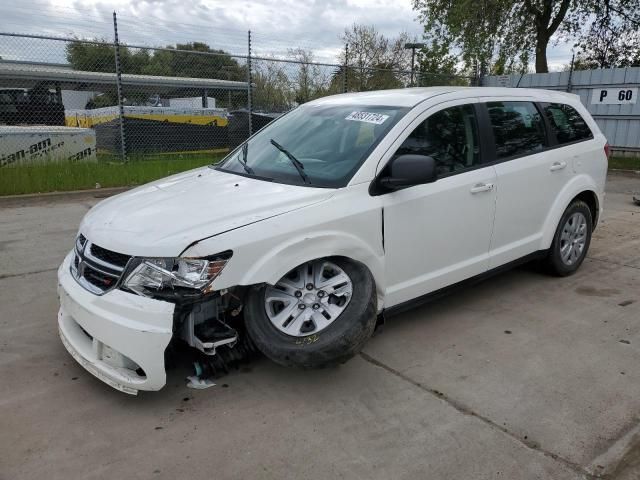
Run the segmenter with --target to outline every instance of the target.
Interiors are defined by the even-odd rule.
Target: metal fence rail
[[[411,86],[412,72],[406,71],[252,55],[250,39],[246,56],[233,55],[196,43],[167,48],[125,44],[118,38],[112,42],[61,37],[0,33],[0,41],[16,60],[0,62],[0,92],[4,92],[0,123],[9,125],[24,124],[49,124],[96,129],[98,150],[127,157],[127,154],[198,150],[230,147],[244,140],[251,130],[250,123],[256,121],[256,127],[301,103],[330,94]],[[471,79],[416,72],[414,85],[471,84]],[[11,107],[20,102],[27,104],[29,108]],[[114,18],[114,33],[118,29]],[[244,126],[234,125],[242,121]]]

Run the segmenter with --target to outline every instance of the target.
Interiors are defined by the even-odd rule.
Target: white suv
[[[266,126],[218,164],[163,179],[103,201],[84,217],[75,245],[59,269],[59,329],[62,342],[77,361],[98,378],[127,393],[160,389],[165,383],[165,349],[176,341],[211,359],[232,356],[250,343],[279,364],[312,367],[343,362],[358,352],[373,333],[377,320],[442,292],[446,288],[535,257],[543,258],[551,271],[558,275],[571,275],[584,260],[603,202],[608,149],[605,139],[577,96],[544,90],[434,87],[337,95],[306,103]]]

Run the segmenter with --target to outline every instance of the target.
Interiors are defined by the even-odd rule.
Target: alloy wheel
[[[580,212],[575,212],[568,218],[563,227],[560,238],[560,256],[564,264],[569,265],[575,264],[582,256],[586,245],[587,237],[587,220],[584,214]]]
[[[273,326],[283,333],[291,336],[300,337],[318,333],[325,329],[335,321],[344,311],[349,303],[353,292],[353,283],[349,276],[339,266],[328,260],[322,259],[306,263],[291,271],[273,286],[268,286],[265,291],[265,308],[267,315]]]

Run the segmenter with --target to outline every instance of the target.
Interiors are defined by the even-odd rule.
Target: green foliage
[[[67,44],[66,49],[66,56],[67,60],[73,69],[77,70],[99,72],[106,72],[115,73],[115,48],[112,44],[92,43],[84,43],[80,41],[75,41]],[[120,54],[121,68],[123,73],[140,74],[145,66],[149,63],[151,56],[147,50],[138,49],[132,50],[125,46],[120,46]]]
[[[289,79],[282,63],[278,62],[265,61],[255,62],[255,72],[251,78],[255,86],[253,99],[254,109],[269,112],[278,112],[285,111],[295,106]]]
[[[631,39],[637,45],[638,16],[640,12],[640,0],[461,0],[453,2],[449,0],[413,0],[413,4],[425,26],[425,37],[436,52],[445,45],[450,51],[459,52],[459,58],[467,71],[478,70],[484,73],[511,73],[516,71],[525,72],[531,55],[535,57],[536,73],[548,72],[547,51],[548,45],[554,41],[579,41],[586,53],[588,44],[592,47],[597,38],[593,29],[601,29],[602,17],[606,15],[606,24],[610,31],[615,31],[612,37]],[[636,35],[624,36],[634,31]]]
[[[178,44],[174,47],[169,45],[163,50],[132,49],[124,45],[120,45],[121,72],[129,74],[143,74],[169,76],[203,78],[216,78],[242,81],[246,80],[246,69],[228,54],[221,50],[213,49],[201,42]],[[115,51],[112,45],[86,43],[78,40],[67,45],[66,50],[66,56],[69,63],[75,70],[79,70],[99,72],[115,72]]]
[[[612,68],[619,67],[640,66],[640,0],[610,0],[606,2],[594,2],[592,7],[595,17],[587,29],[586,28],[576,43],[578,50],[575,65],[575,69]]]
[[[330,81],[330,77],[321,66],[314,64],[314,56],[312,52],[300,48],[288,50],[288,57],[297,62],[295,65],[295,71],[292,81],[293,96],[294,100],[298,105],[320,97],[327,95],[327,86]]]
[[[433,56],[429,71],[441,71],[439,60],[446,59],[451,70],[451,59],[446,58],[450,51],[459,51],[459,58],[462,62],[466,70],[476,70],[480,65],[488,66],[493,58],[503,47],[500,40],[504,22],[511,3],[505,0],[488,0],[480,2],[473,0],[463,0],[452,2],[445,0],[414,0],[414,9],[419,10],[419,17],[425,26],[425,39],[430,43],[427,52]]]
[[[153,55],[150,55],[147,62],[141,64],[140,73],[151,75],[204,78],[213,78],[237,81],[246,81],[246,68],[239,65],[237,61],[222,50],[210,48],[207,44],[199,42],[183,44],[177,44],[175,48],[167,45],[166,50],[156,50]]]
[[[102,188],[139,185],[177,173],[216,162],[222,158],[225,153],[180,154],[176,153],[135,158],[126,163],[101,159],[97,162],[57,162],[2,168],[0,178],[0,195],[11,195],[57,191],[69,191],[95,188],[98,183]]]
[[[608,163],[610,169],[629,170],[640,171],[640,157],[632,157],[616,156],[610,157],[609,164]]]
[[[345,52],[341,52],[340,63],[348,65],[347,74],[347,91],[366,91],[380,89],[397,88],[409,85],[409,77],[405,73],[411,70],[411,51],[404,48],[405,43],[413,41],[405,31],[394,38],[389,38],[378,32],[374,26],[354,24],[344,32],[341,38],[348,47],[348,57],[345,59]],[[342,70],[340,70],[339,75],[335,75],[332,84],[332,88],[342,83]]]
[[[438,43],[438,39],[434,38],[418,52],[418,70],[417,85],[422,86],[456,85],[459,80],[462,85],[468,84],[467,79],[457,77],[463,73],[458,67],[458,60],[451,52],[450,46],[445,42]]]

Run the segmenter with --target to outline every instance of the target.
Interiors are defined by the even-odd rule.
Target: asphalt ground
[[[205,478],[346,479],[550,479],[607,478],[625,480],[640,478],[640,207],[632,204],[631,191],[640,191],[640,175],[610,175],[604,216],[594,235],[588,257],[576,276],[554,279],[529,266],[518,268],[391,319],[365,348],[363,353],[339,368],[314,371],[287,370],[262,358],[219,380],[213,388],[197,391],[186,388],[186,367],[171,370],[164,390],[132,397],[113,390],[82,369],[66,352],[57,335],[56,269],[72,245],[80,219],[105,193],[97,193],[0,200],[0,479]]]

